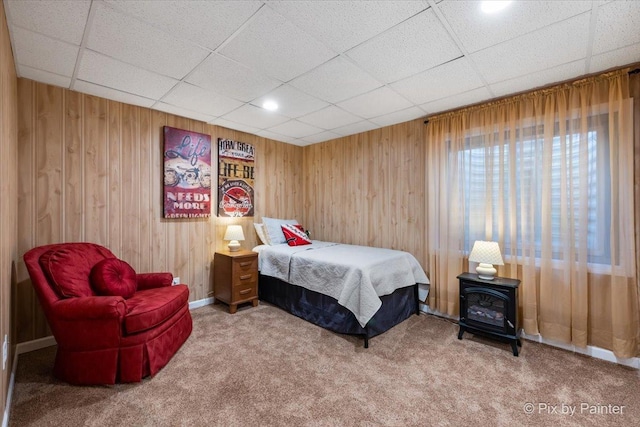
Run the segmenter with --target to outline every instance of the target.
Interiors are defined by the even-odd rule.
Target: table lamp
[[[228,245],[229,251],[233,252],[239,250],[240,246],[239,241],[245,240],[243,232],[243,229],[241,225],[229,225],[226,230],[223,240],[227,240],[230,241]]]
[[[499,246],[497,242],[487,241],[475,241],[469,257],[469,261],[479,263],[476,269],[479,279],[489,280],[493,280],[497,271],[492,265],[504,265]]]

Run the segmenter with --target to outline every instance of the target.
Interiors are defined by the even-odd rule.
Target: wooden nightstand
[[[243,303],[251,302],[255,308],[259,304],[258,295],[258,254],[251,251],[242,250],[235,252],[223,251],[214,253],[214,292],[215,304],[221,301],[229,305],[229,312],[233,314],[237,311],[237,305]]]

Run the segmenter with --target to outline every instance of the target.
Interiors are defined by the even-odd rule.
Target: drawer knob
[[[249,261],[250,262],[241,262],[240,265],[242,267],[250,266],[253,263]]]
[[[241,281],[242,280],[246,280],[251,278],[252,276],[252,274],[246,274],[248,275],[244,275],[240,276]]]
[[[251,292],[253,290],[251,289],[246,289],[241,291],[240,290],[240,295],[244,295]]]

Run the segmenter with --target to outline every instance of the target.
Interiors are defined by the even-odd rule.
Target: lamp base
[[[492,264],[482,263],[481,263],[477,266],[476,271],[478,274],[478,278],[485,280],[493,280],[497,271],[493,266]]]
[[[235,240],[231,240],[228,245],[228,248],[230,252],[234,252],[239,250],[241,245],[240,245],[239,241]]]

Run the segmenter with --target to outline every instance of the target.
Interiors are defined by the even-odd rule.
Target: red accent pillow
[[[311,244],[312,243],[303,229],[302,225],[296,224],[283,224],[281,226],[286,242],[290,246],[295,246]]]
[[[136,273],[132,267],[126,262],[116,258],[103,259],[92,268],[90,276],[91,283],[98,295],[109,296],[121,296],[126,299],[131,297],[135,294],[137,287],[137,278]]]

